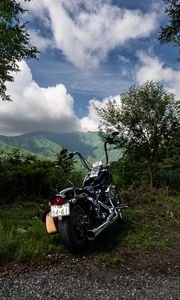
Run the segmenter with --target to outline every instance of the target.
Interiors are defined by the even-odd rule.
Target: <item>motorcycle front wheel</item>
[[[71,207],[71,211],[69,216],[68,217],[64,217],[61,221],[58,222],[58,231],[60,235],[60,240],[63,245],[70,250],[74,252],[78,252],[82,251],[86,249],[88,245],[87,232],[87,215],[85,210],[82,205],[78,204],[75,204],[75,205]]]

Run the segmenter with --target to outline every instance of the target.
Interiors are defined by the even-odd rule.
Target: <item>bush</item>
[[[68,172],[64,172],[54,167],[58,163],[60,163],[59,159],[56,161],[46,159],[40,159],[35,156],[30,155],[27,157],[23,157],[19,150],[15,150],[14,152],[8,155],[8,157],[0,159],[0,198],[7,203],[12,202],[18,198],[25,199],[31,197],[50,197],[53,193],[53,187],[54,189],[58,186],[59,189],[63,189],[69,184],[67,181],[67,173],[69,177],[74,172],[74,167],[68,167]],[[76,178],[74,183],[79,182],[79,176],[75,174],[75,179]]]

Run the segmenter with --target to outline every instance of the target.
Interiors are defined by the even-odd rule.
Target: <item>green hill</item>
[[[55,158],[57,154],[62,148],[62,147],[39,135],[27,134],[23,135],[10,137],[2,136],[0,136],[0,149],[8,148],[9,149],[8,153],[9,152],[15,148],[19,148],[22,153],[23,149],[25,152],[34,154],[45,157]]]
[[[81,153],[84,157],[91,161],[101,160],[104,158],[104,154],[103,143],[99,137],[97,132],[88,132],[84,133],[80,132],[59,134],[52,133],[46,132],[34,132],[17,136],[13,136],[9,137],[5,136],[0,136],[0,150],[7,149],[9,152],[15,148],[19,148],[23,151],[32,153],[37,155],[54,159],[62,148],[62,147],[66,148],[70,151],[77,151]],[[121,153],[117,150],[110,150],[110,160],[117,160]]]
[[[103,143],[101,139],[99,137],[98,132],[77,132],[69,133],[57,134],[45,132],[37,132],[39,133],[34,133],[42,136],[49,140],[50,140],[66,148],[70,151],[77,151],[81,153],[85,158],[91,161],[102,160],[104,157],[104,152]],[[122,153],[118,150],[112,150],[112,148],[110,152],[109,150],[109,156],[110,160],[117,160],[121,154]]]
[[[17,149],[17,147],[12,146],[5,142],[0,139],[0,154],[2,158],[2,156],[4,157],[11,153],[16,149]],[[31,152],[20,147],[18,147],[18,150],[19,148],[21,154],[26,157],[27,156],[30,154],[34,154],[36,153],[31,153]]]

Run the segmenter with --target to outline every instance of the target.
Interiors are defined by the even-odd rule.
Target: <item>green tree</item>
[[[179,126],[179,113],[177,107],[178,101],[175,101],[175,98],[173,94],[166,91],[161,83],[156,83],[151,80],[140,86],[131,86],[128,91],[122,93],[119,102],[110,99],[103,109],[96,108],[101,120],[99,127],[101,131],[105,130],[107,132],[117,130],[120,132],[120,137],[118,143],[119,148],[123,148],[125,153],[129,153],[138,161],[142,161],[143,158],[147,166],[149,175],[149,184],[152,188],[154,179],[154,164],[160,153],[161,146],[167,144]]]
[[[167,5],[165,11],[165,13],[167,13],[169,17],[169,23],[163,27],[161,27],[161,30],[159,35],[158,38],[162,43],[171,43],[173,46],[178,47],[180,46],[180,1],[178,0],[163,0],[165,1]],[[179,48],[179,52],[180,54],[180,50]]]
[[[13,77],[11,72],[16,72],[20,71],[19,69],[18,62],[24,59],[36,58],[38,53],[37,49],[30,44],[30,37],[26,30],[26,23],[22,23],[20,20],[21,16],[26,12],[15,0],[1,0],[0,3],[0,97],[4,100],[11,100],[9,95],[6,94],[6,82],[13,82]]]
[[[166,146],[162,146],[161,151],[161,153],[159,161],[157,168],[157,172],[156,176],[157,178],[157,182],[161,182],[166,184],[168,186],[179,191],[180,191],[180,184],[179,186],[180,178],[180,126],[176,132],[175,131],[173,137],[169,140]]]
[[[64,172],[70,175],[74,168],[75,162],[74,158],[69,159],[65,160],[64,161],[65,157],[68,157],[69,153],[69,151],[67,149],[63,148],[57,156],[57,165],[58,165],[62,168]]]

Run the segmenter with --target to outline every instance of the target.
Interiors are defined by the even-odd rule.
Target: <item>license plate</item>
[[[70,204],[68,203],[66,203],[60,206],[56,205],[52,205],[51,208],[51,216],[54,217],[62,216],[66,216],[70,215]]]

